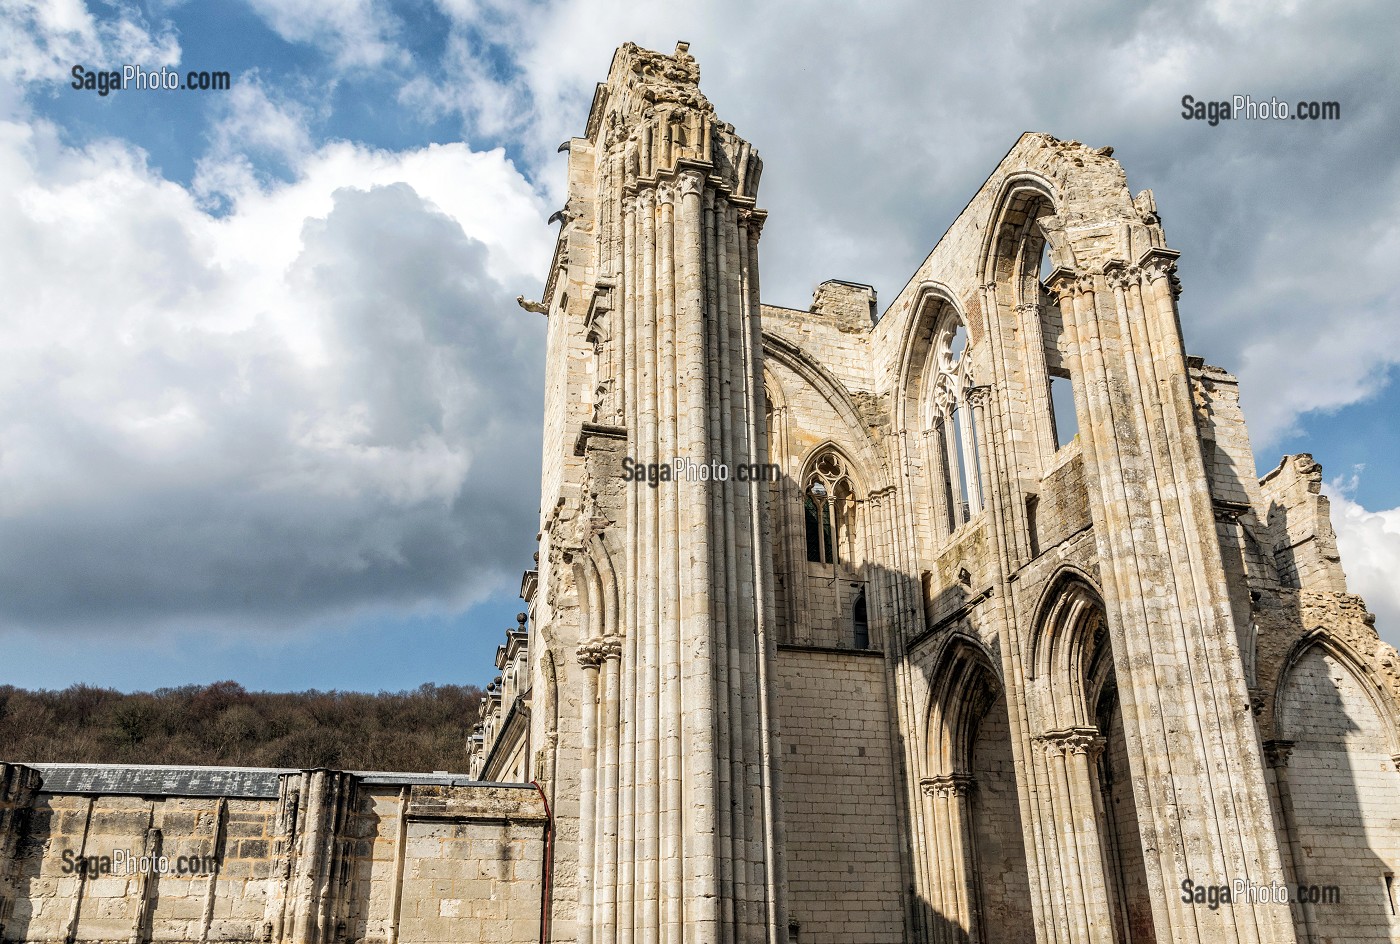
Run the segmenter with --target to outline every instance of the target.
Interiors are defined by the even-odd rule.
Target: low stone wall
[[[475,783],[449,775],[347,773],[339,771],[0,764],[0,940],[7,942],[229,942],[311,944],[339,942],[532,942],[540,940],[541,893],[548,822],[542,798],[532,786]]]

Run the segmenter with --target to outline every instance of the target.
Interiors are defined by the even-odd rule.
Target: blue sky
[[[859,11],[847,3],[634,5],[590,0],[332,0],[303,10],[266,0],[213,4],[0,0],[0,278],[7,287],[0,348],[0,683],[52,688],[79,681],[131,690],[232,678],[251,688],[389,689],[490,679],[494,649],[521,604],[515,594],[536,545],[543,322],[512,303],[539,294],[563,180],[556,144],[581,130],[593,88],[623,40],[667,50],[688,39],[712,101],[765,155],[763,273],[767,301],[800,307],[825,278],[870,281],[888,301],[1020,132],[1033,129],[1115,148],[1134,189],[1153,187],[1171,245],[1182,250],[1182,320],[1189,350],[1240,375],[1261,474],[1287,452],[1311,451],[1324,465],[1352,590],[1366,594],[1384,636],[1400,642],[1399,291],[1393,273],[1400,246],[1400,72],[1391,49],[1400,15],[1394,4],[1219,2],[1159,6],[1015,0],[996,16],[975,5],[892,2]],[[228,92],[121,92],[104,97],[70,88],[72,66],[119,69],[123,63],[231,72]],[[1341,101],[1340,122],[1185,122],[1179,99],[1235,95]]]

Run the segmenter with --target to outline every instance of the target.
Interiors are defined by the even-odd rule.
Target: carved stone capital
[[[1162,248],[1153,248],[1145,252],[1137,263],[1149,282],[1161,278],[1169,278],[1177,269],[1176,261],[1180,257],[1178,252]]]
[[[954,773],[920,780],[921,791],[927,796],[934,797],[964,797],[968,795],[975,785],[975,780],[971,775],[963,773]]]
[[[968,403],[975,408],[986,408],[990,403],[992,386],[983,384],[970,387],[966,392],[965,396]]]
[[[1053,271],[1045,282],[1046,289],[1056,303],[1076,295],[1091,293],[1093,289],[1093,279],[1091,275],[1064,267],[1060,267]]]
[[[1264,742],[1264,752],[1266,761],[1270,767],[1287,767],[1290,757],[1295,745],[1293,741],[1275,739]]]
[[[1048,756],[1053,757],[1075,754],[1087,755],[1092,759],[1096,758],[1105,746],[1105,740],[1095,726],[1077,726],[1056,731],[1050,731],[1038,736],[1035,740],[1045,748]]]
[[[620,660],[622,653],[622,637],[615,634],[610,634],[597,641],[602,660]]]
[[[586,668],[596,669],[604,662],[610,659],[615,660],[620,660],[622,652],[622,637],[615,634],[611,634],[586,641],[578,646],[577,657],[580,665]]]
[[[656,201],[658,205],[674,204],[676,189],[674,184],[667,181],[663,181],[656,186]]]
[[[679,195],[683,197],[700,193],[704,183],[704,176],[700,171],[693,169],[688,169],[681,172],[676,180],[675,187]]]
[[[1176,275],[1177,269],[1176,261],[1180,255],[1175,250],[1154,247],[1143,254],[1138,263],[1146,283],[1150,284],[1162,279],[1166,280],[1174,298],[1179,298],[1182,289],[1180,281]]]
[[[1115,259],[1103,267],[1103,282],[1107,283],[1110,291],[1122,291],[1128,288],[1128,264],[1119,259]]]
[[[766,211],[758,210],[747,207],[741,207],[738,213],[740,224],[748,229],[751,235],[756,237],[760,234],[767,217]]]
[[[577,658],[580,665],[586,669],[597,669],[605,658],[605,653],[602,640],[596,639],[585,642],[578,647]]]
[[[1129,285],[1136,280],[1139,274],[1135,267],[1118,260],[1114,260],[1105,265],[1103,271],[1106,283],[1110,290],[1117,292],[1126,290]]]

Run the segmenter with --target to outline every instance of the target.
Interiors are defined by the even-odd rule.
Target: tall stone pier
[[[578,780],[577,938],[581,943],[775,941],[787,936],[770,683],[774,659],[772,563],[764,548],[762,486],[722,472],[764,461],[757,247],[764,214],[754,205],[761,169],[758,154],[716,115],[698,89],[698,68],[682,43],[671,57],[624,45],[597,91],[584,136],[569,141],[569,194],[545,300],[550,319],[547,374],[563,382],[547,393],[543,592],[553,635],[576,653],[582,703],[577,714],[578,769],[561,764],[558,777]],[[695,469],[693,477],[664,484],[633,479],[676,469],[676,459]]]

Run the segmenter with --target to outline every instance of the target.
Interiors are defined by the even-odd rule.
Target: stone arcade
[[[624,45],[597,91],[583,135],[568,142],[569,194],[542,301],[521,304],[548,317],[540,552],[521,589],[529,611],[501,648],[464,776],[6,765],[0,802],[0,917],[5,941],[449,942],[554,940],[598,944],[765,942],[1346,942],[1400,940],[1394,873],[1400,862],[1396,652],[1379,640],[1362,600],[1347,593],[1317,464],[1302,454],[1257,477],[1233,377],[1184,353],[1174,263],[1151,192],[1132,195],[1109,149],[1023,134],[882,316],[869,286],[826,281],[803,312],[759,303],[760,158],[700,95],[696,64],[682,43],[670,57]],[[67,848],[218,856],[207,875],[65,875]],[[632,481],[622,467],[678,460],[715,467],[778,465],[778,481]],[[1319,901],[1219,900],[1235,882],[1321,889]],[[1215,888],[1209,904],[1182,889]]]

